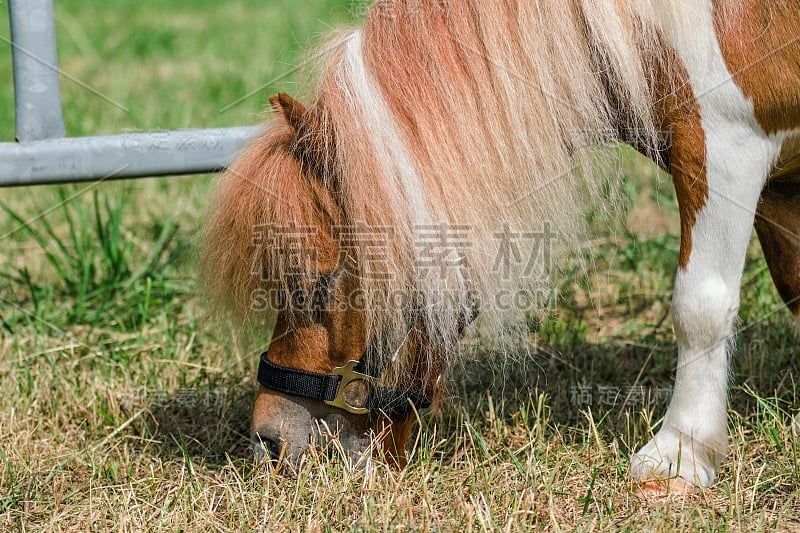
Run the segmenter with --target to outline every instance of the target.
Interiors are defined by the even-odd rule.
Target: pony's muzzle
[[[270,460],[289,465],[293,468],[299,465],[304,454],[312,447],[319,451],[339,449],[344,456],[359,455],[371,448],[372,441],[370,437],[375,422],[372,417],[352,414],[324,403],[271,391],[261,387],[254,406],[251,430],[251,446],[258,461]]]

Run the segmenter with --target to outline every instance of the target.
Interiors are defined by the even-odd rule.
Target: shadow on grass
[[[252,456],[249,440],[249,428],[252,405],[255,397],[255,388],[245,384],[240,380],[232,381],[226,380],[198,388],[183,388],[170,395],[159,395],[148,398],[147,406],[151,415],[146,420],[142,432],[158,443],[157,450],[164,459],[188,459],[212,467],[223,467],[231,461],[250,460]]]
[[[510,422],[541,395],[546,397],[548,427],[569,433],[570,428],[587,428],[586,412],[590,410],[595,421],[600,421],[599,430],[609,438],[619,437],[629,446],[640,445],[650,429],[645,420],[657,421],[664,413],[671,397],[676,361],[676,351],[669,335],[635,336],[607,339],[600,343],[581,342],[569,347],[539,346],[534,356],[511,358],[485,353],[472,357],[456,369],[450,382],[450,397],[444,406],[440,426],[442,430],[455,432],[464,419],[459,413],[465,414],[470,423],[479,429],[489,410]],[[148,407],[152,414],[142,431],[158,442],[159,454],[168,459],[190,458],[207,466],[222,467],[233,461],[249,461],[252,457],[249,445],[249,425],[255,387],[248,383],[252,376],[237,375],[197,388],[178,389],[174,394],[148,398]],[[798,406],[798,388],[792,377],[800,375],[800,359],[795,355],[796,342],[787,332],[767,325],[749,329],[737,339],[739,356],[736,360],[730,408],[745,417],[759,412],[759,397],[775,398],[789,408]]]

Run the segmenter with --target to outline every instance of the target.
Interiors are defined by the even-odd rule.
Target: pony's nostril
[[[253,447],[258,461],[260,462],[266,459],[275,461],[280,457],[282,446],[276,441],[272,439],[256,436],[253,441]]]

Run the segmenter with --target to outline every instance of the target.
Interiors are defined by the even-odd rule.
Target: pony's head
[[[419,403],[434,399],[436,371],[432,371],[426,340],[420,329],[410,329],[396,356],[406,362],[401,370],[379,356],[381,340],[370,333],[369,316],[357,265],[360,246],[354,244],[347,213],[340,196],[333,136],[319,112],[308,108],[283,93],[270,99],[277,116],[264,134],[252,142],[221,179],[214,197],[204,238],[202,280],[217,309],[247,328],[275,326],[259,370],[259,390],[253,410],[251,438],[258,457],[268,454],[295,462],[309,446],[334,436],[350,456],[365,451],[380,441],[391,458],[403,463],[403,450],[416,418],[411,399]],[[370,374],[376,378],[347,384],[339,369],[359,360],[358,374]],[[380,379],[382,392],[391,391],[391,398],[376,398]],[[327,395],[316,389],[333,384]]]

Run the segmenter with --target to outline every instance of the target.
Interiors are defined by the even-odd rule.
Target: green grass
[[[630,452],[645,442],[665,409],[663,394],[672,384],[676,356],[669,315],[672,279],[677,263],[677,212],[669,180],[640,159],[625,154],[625,178],[615,214],[598,220],[589,268],[567,268],[561,281],[562,306],[550,316],[530,321],[537,352],[509,363],[482,352],[453,377],[452,399],[438,416],[426,416],[408,467],[397,472],[377,462],[373,469],[350,471],[328,456],[310,456],[295,477],[252,465],[246,442],[257,355],[208,326],[194,298],[194,243],[211,182],[207,176],[0,191],[0,529],[227,530],[254,529],[517,529],[528,526],[552,529],[791,529],[800,527],[800,467],[798,439],[787,430],[793,409],[799,405],[797,343],[790,315],[780,304],[755,242],[747,264],[731,407],[732,447],[714,488],[683,498],[644,498],[626,478]],[[57,5],[61,68],[90,89],[62,77],[62,97],[68,134],[77,135],[257,123],[271,93],[298,90],[295,74],[268,84],[298,63],[300,51],[329,27],[352,21],[348,2],[165,0],[160,2],[60,0]],[[9,60],[0,64],[0,140],[13,139],[13,102]],[[589,386],[592,399],[576,397],[581,386]],[[1,21],[0,35],[8,37],[7,22]]]

